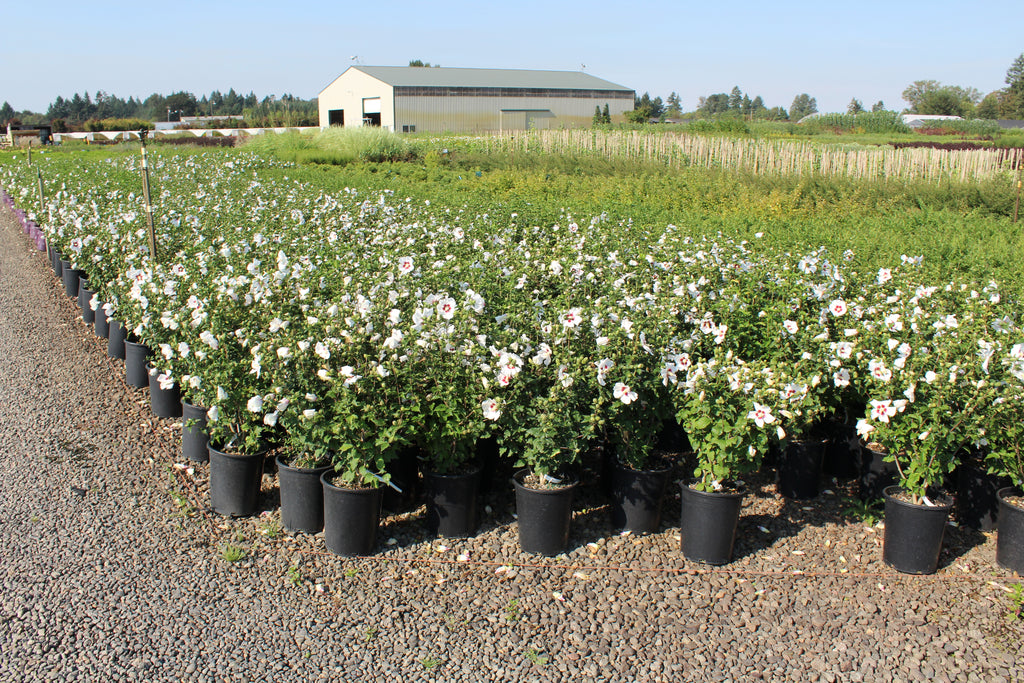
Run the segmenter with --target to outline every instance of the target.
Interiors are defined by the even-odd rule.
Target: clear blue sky
[[[805,92],[816,98],[820,111],[842,111],[854,96],[867,107],[881,99],[892,110],[905,108],[900,92],[914,80],[929,79],[988,92],[1003,87],[1007,68],[1024,50],[1024,2],[1016,0],[961,2],[909,0],[840,2],[688,1],[492,2],[321,1],[288,3],[257,0],[248,3],[186,0],[172,3],[32,1],[5,3],[0,51],[0,97],[18,110],[44,111],[56,97],[100,90],[125,98],[185,90],[201,96],[215,90],[311,98],[349,66],[353,55],[364,65],[405,65],[414,58],[453,67],[580,70],[656,97],[678,91],[687,111],[695,108],[699,97],[738,87],[752,97],[761,94],[767,106],[789,107],[796,95]]]

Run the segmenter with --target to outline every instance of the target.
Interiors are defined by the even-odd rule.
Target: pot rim
[[[318,467],[306,468],[294,467],[288,464],[287,460],[283,460],[281,455],[275,455],[275,461],[279,469],[283,469],[288,471],[300,473],[306,473],[319,472],[323,475],[323,472],[333,468],[332,464],[323,465]]]
[[[746,496],[747,491],[746,485],[740,491],[716,491],[706,492],[693,488],[693,482],[682,481],[680,484],[681,490],[686,491],[695,495],[724,498],[733,497],[733,498]]]
[[[573,474],[569,474],[563,475],[571,481],[555,488],[547,489],[536,489],[527,486],[521,481],[532,472],[529,468],[522,468],[514,473],[512,477],[512,482],[515,488],[542,495],[557,494],[573,488],[578,485],[579,479],[577,475]]]
[[[947,512],[953,507],[955,501],[952,497],[944,493],[940,493],[944,502],[929,506],[922,504],[916,504],[898,499],[892,493],[903,491],[902,487],[897,484],[886,487],[883,491],[883,496],[887,505],[890,501],[894,504],[905,506],[912,509],[931,510],[943,510]]]
[[[336,473],[332,472],[333,468],[321,474],[320,479],[321,483],[328,489],[355,495],[367,495],[374,494],[378,492],[382,492],[384,487],[380,486],[376,487],[371,487],[365,486],[358,488],[339,487],[332,483],[332,481]]]
[[[1019,487],[1013,486],[1010,486],[999,489],[996,494],[1001,504],[1024,512],[1024,507],[1009,502],[1004,499],[1010,496],[1024,496],[1024,491]]]

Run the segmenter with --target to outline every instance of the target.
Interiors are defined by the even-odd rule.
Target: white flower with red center
[[[717,329],[712,319],[705,319],[700,322],[700,329],[702,333],[707,334],[714,334]]]
[[[561,365],[558,369],[557,374],[557,378],[564,388],[571,386],[574,380],[572,376],[569,374],[567,366]]]
[[[898,409],[891,400],[880,401],[876,400],[870,400],[871,409],[870,414],[871,418],[877,421],[888,423],[890,418],[896,414]]]
[[[748,419],[753,420],[758,428],[763,428],[765,424],[771,424],[775,422],[775,418],[772,414],[769,407],[754,402],[754,409],[748,413]]]
[[[839,359],[849,359],[852,355],[854,344],[850,342],[838,342],[835,344],[836,354]]]
[[[637,393],[624,383],[618,381],[613,388],[613,396],[621,401],[625,405],[629,405],[638,398]]]
[[[583,321],[582,311],[581,308],[573,308],[561,315],[561,322],[564,329],[571,329],[580,325]]]
[[[834,385],[837,387],[845,387],[849,386],[851,376],[849,371],[845,368],[841,368],[833,374]]]
[[[449,297],[440,299],[437,303],[437,312],[440,317],[446,320],[451,320],[454,316],[456,309],[456,303],[454,299]]]
[[[869,362],[868,367],[872,377],[883,382],[888,382],[892,377],[892,371],[885,366],[884,361],[878,359],[874,359]]]
[[[839,299],[835,299],[829,305],[829,310],[833,315],[837,317],[845,315],[847,313],[848,307],[845,301]]]
[[[500,402],[496,399],[486,399],[481,404],[483,415],[486,419],[494,421],[500,418],[501,414],[501,407]]]
[[[784,329],[790,334],[794,334],[798,331],[799,327],[797,323],[791,320],[787,320],[783,322]]]
[[[884,284],[892,279],[892,274],[891,269],[887,268],[880,268],[878,272],[877,279],[877,284]]]
[[[404,275],[410,273],[414,270],[414,262],[412,257],[407,256],[398,258],[398,266],[400,274]]]
[[[597,380],[600,385],[604,387],[607,373],[615,366],[614,361],[606,358],[601,360],[596,364],[597,372]]]
[[[669,384],[678,384],[676,367],[673,363],[668,363],[663,366],[661,373],[662,382],[664,386],[669,386]]]

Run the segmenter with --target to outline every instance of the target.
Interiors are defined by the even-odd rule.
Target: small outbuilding
[[[378,126],[398,132],[477,132],[589,126],[593,121],[595,109],[607,109],[613,121],[621,121],[625,112],[633,111],[635,95],[633,90],[582,72],[430,67],[351,66],[318,95],[320,126]]]

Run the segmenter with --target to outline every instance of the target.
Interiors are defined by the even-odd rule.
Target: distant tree
[[[748,95],[744,94],[742,100],[740,109],[742,116],[749,116],[752,112],[752,101]]]
[[[1008,85],[1007,92],[1008,97],[1007,106],[1008,114],[1007,118],[1024,119],[1024,52],[1014,60],[1008,70],[1005,81]]]
[[[410,60],[408,66],[413,67],[429,67],[432,65],[428,62],[424,62],[421,60],[417,59],[415,60]]]
[[[706,116],[714,116],[725,113],[729,111],[729,95],[725,93],[718,93],[705,97],[701,97],[698,109],[700,113]]]
[[[741,112],[743,94],[741,90],[735,85],[729,94],[728,103],[729,110],[737,112]]]
[[[637,123],[646,122],[652,119],[660,119],[664,112],[664,105],[660,97],[652,99],[646,91],[641,97],[635,98],[634,107],[634,111],[627,115],[630,120]]]
[[[766,110],[765,118],[770,121],[785,121],[790,119],[789,114],[785,108],[778,106]]]
[[[666,101],[665,115],[669,118],[678,118],[682,113],[682,109],[681,98],[675,91],[671,92]]]
[[[604,123],[602,115],[600,105],[595,105],[595,110],[592,121],[592,125],[596,126]]]
[[[798,121],[803,118],[818,111],[816,101],[816,99],[804,93],[795,97],[791,105],[789,112],[789,120]]]
[[[3,104],[0,108],[0,125],[6,133],[6,126],[9,121],[14,118],[15,112],[12,106],[5,100]]]
[[[885,107],[884,102],[880,100],[873,105],[871,111],[874,113],[885,111]]]
[[[606,124],[611,124],[611,117],[609,105],[610,104],[606,103],[603,110],[602,115],[602,122]]]
[[[1000,113],[1001,98],[1000,95],[1005,95],[1005,91],[995,91],[985,96],[976,108],[974,113],[977,118],[991,120],[1001,118]]]
[[[935,80],[923,80],[914,82],[903,91],[902,98],[910,104],[909,113],[957,116],[966,118],[972,115],[974,108],[981,100],[981,92],[974,88],[955,86],[945,86]]]
[[[862,103],[858,100],[856,98],[852,98],[847,108],[847,113],[852,115],[856,115],[864,112],[865,110]]]

